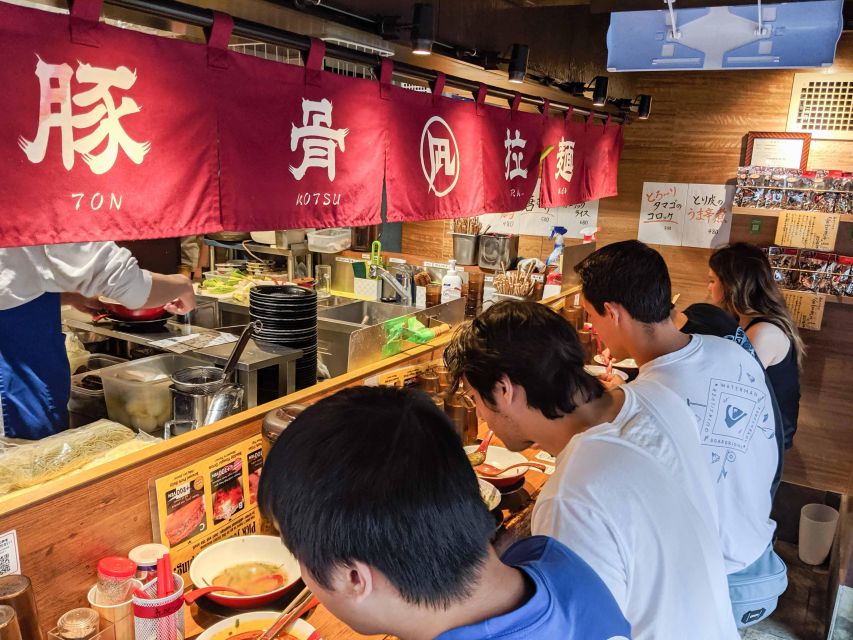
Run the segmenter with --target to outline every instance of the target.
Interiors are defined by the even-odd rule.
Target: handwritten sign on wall
[[[679,246],[682,242],[684,218],[688,186],[687,184],[648,182],[643,185],[640,209],[640,217],[638,235],[638,239],[646,243]]]
[[[651,244],[708,248],[725,244],[729,241],[731,222],[731,205],[734,189],[724,185],[646,182],[643,186],[640,208],[638,239]]]
[[[812,330],[820,330],[825,307],[826,295],[800,291],[784,290],[783,295],[786,303],[796,324],[800,328]]]
[[[734,186],[706,184],[689,184],[688,191],[682,241],[683,246],[710,248],[720,246],[729,242],[732,220],[731,206],[734,194]]]
[[[832,251],[835,246],[839,223],[839,214],[816,212],[781,211],[775,238],[775,243],[784,246],[816,249],[822,251]]]
[[[549,237],[554,226],[561,226],[567,229],[567,238],[583,238],[585,231],[596,229],[598,222],[599,201],[595,200],[565,207],[545,208],[539,206],[540,181],[537,185],[524,210],[515,212],[484,214],[479,216],[483,228],[490,226],[489,232],[542,236]]]

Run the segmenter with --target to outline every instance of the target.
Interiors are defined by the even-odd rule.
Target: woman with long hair
[[[797,425],[800,394],[799,376],[805,350],[803,342],[779,288],[773,277],[767,257],[760,248],[748,243],[739,242],[720,248],[713,253],[709,261],[709,291],[712,302],[735,316],[752,344],[772,383],[782,416],[785,438],[785,449],[790,448]]]

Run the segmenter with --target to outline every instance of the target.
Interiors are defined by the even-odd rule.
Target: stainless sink
[[[342,305],[351,304],[356,301],[351,298],[340,296],[331,295],[324,298],[318,298],[318,309],[337,307]]]
[[[345,323],[353,326],[348,330],[351,332],[365,327],[379,325],[389,320],[416,312],[418,308],[394,304],[368,301],[354,301],[335,307],[318,309],[318,324],[337,323]]]

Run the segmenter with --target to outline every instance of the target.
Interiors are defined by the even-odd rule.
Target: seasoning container
[[[446,414],[450,419],[460,439],[464,441],[467,422],[467,406],[464,399],[464,394],[461,392],[457,392],[445,398],[445,404],[444,409]]]
[[[101,604],[118,604],[127,600],[131,585],[137,570],[136,562],[124,557],[113,556],[104,558],[98,562],[97,569],[98,578],[97,583],[98,599]]]
[[[23,640],[42,640],[43,638],[30,579],[23,575],[9,575],[0,577],[0,605],[10,605],[15,611],[18,623]]]
[[[159,559],[169,552],[168,548],[163,544],[149,543],[132,548],[128,555],[129,559],[135,563],[136,567],[136,571],[135,578],[144,583],[156,576],[156,566]]]
[[[22,640],[21,633],[15,609],[7,605],[0,605],[0,640]]]
[[[432,396],[438,394],[439,390],[439,376],[433,369],[428,369],[420,374],[418,377],[418,386],[426,393]]]
[[[79,608],[68,611],[60,618],[57,624],[56,634],[64,640],[87,640],[94,637],[99,631],[99,626],[100,618],[98,612],[88,608]]]
[[[262,435],[270,447],[277,441],[281,434],[298,415],[308,407],[306,405],[296,404],[291,404],[267,413],[262,424]]]
[[[466,422],[462,440],[464,446],[476,444],[479,430],[479,422],[476,411],[476,404],[468,395],[464,394],[462,396],[466,406]]]
[[[591,363],[596,352],[595,347],[595,343],[591,329],[584,326],[584,328],[578,330],[578,337],[584,352],[584,363]]]
[[[426,303],[427,307],[438,306],[441,302],[442,285],[439,283],[431,283],[426,286]]]
[[[436,407],[444,412],[445,404],[444,398],[440,395],[434,395],[430,396]]]
[[[440,367],[437,371],[438,378],[439,382],[439,394],[445,394],[450,387],[451,381],[450,374],[449,370],[445,367]]]

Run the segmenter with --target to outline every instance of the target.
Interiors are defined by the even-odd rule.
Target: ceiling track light
[[[512,53],[509,61],[508,74],[508,81],[512,83],[523,83],[527,71],[529,52],[529,46],[515,43],[512,47]]]
[[[607,76],[596,76],[593,80],[585,84],[582,82],[569,82],[558,85],[560,88],[577,97],[583,97],[585,93],[592,92],[592,101],[594,106],[605,106],[607,102],[608,80]]]
[[[652,102],[652,96],[647,94],[639,94],[634,100],[628,99],[617,99],[611,101],[616,107],[623,111],[628,112],[636,110],[639,119],[644,120],[648,119],[650,114]]]
[[[432,4],[426,3],[415,3],[413,11],[413,18],[411,28],[411,41],[413,53],[417,55],[431,55],[434,41],[434,31],[433,8]]]

